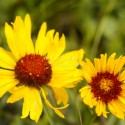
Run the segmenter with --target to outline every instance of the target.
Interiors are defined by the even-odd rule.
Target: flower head
[[[124,119],[125,107],[125,85],[123,84],[125,81],[125,70],[123,71],[122,72],[122,68],[124,65],[125,61],[125,57],[121,56],[119,58],[115,59],[114,59],[116,54],[114,53],[107,59],[107,54],[103,55],[102,53],[100,59],[96,58],[94,60],[94,65],[91,63],[89,59],[86,59],[86,62],[82,62],[83,70],[83,76],[87,82],[89,84],[81,89],[80,90],[81,94],[81,98],[83,98],[84,103],[88,105],[92,108],[95,106],[95,111],[98,116],[102,115],[105,117],[107,117],[107,112],[109,111],[116,116],[121,119]],[[108,108],[108,111],[105,110]]]
[[[68,97],[67,93],[65,89],[69,87],[74,87],[74,83],[78,82],[81,78],[81,72],[77,67],[82,59],[84,51],[81,48],[81,50],[69,52],[65,54],[62,54],[65,48],[65,38],[63,34],[60,39],[58,31],[54,34],[55,30],[50,30],[46,32],[47,27],[46,22],[42,24],[37,38],[34,47],[31,37],[31,23],[30,16],[27,14],[25,17],[24,22],[20,16],[17,16],[14,23],[12,28],[7,22],[5,25],[5,33],[7,40],[8,45],[11,51],[11,52],[7,51],[0,47],[0,67],[2,67],[0,70],[0,86],[1,88],[0,93],[0,97],[4,95],[8,90],[11,94],[7,102],[13,103],[21,99],[24,99],[22,113],[22,118],[27,117],[30,113],[30,118],[37,122],[42,112],[43,104],[41,99],[40,92],[41,92],[46,104],[56,112],[60,117],[64,118],[64,116],[59,110],[67,107]],[[65,106],[57,108],[50,103],[47,97],[47,86],[53,91],[56,101],[57,99],[57,104],[63,103]]]

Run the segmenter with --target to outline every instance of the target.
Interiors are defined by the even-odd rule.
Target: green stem
[[[95,57],[98,49],[98,47],[100,43],[101,38],[103,34],[105,28],[108,20],[110,18],[108,18],[110,13],[111,13],[116,4],[116,0],[111,0],[109,1],[103,16],[102,17],[98,25],[95,35],[93,42],[92,48],[90,54],[90,58],[91,58]]]
[[[100,116],[101,121],[102,125],[106,125],[106,118],[104,116]]]
[[[76,89],[74,91],[76,104],[76,109],[78,113],[80,125],[83,125],[82,116],[81,115],[79,101],[80,103],[79,98],[80,97],[78,97]]]
[[[45,114],[47,117],[50,124],[50,125],[54,125],[54,123],[49,113],[45,104],[44,103],[44,107],[43,107]]]
[[[83,125],[83,123],[80,110],[79,102],[78,98],[76,103],[78,104],[76,104],[77,106],[78,113],[80,122],[80,125]]]
[[[93,116],[89,123],[88,124],[88,125],[92,125],[95,120],[97,117],[96,113],[94,116],[93,114]]]

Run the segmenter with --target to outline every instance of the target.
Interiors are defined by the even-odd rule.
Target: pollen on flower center
[[[36,88],[40,87],[45,84],[49,83],[52,75],[52,71],[51,66],[48,62],[48,60],[43,56],[32,54],[28,55],[27,55],[23,57],[18,61],[16,65],[15,70],[16,79],[18,79],[19,80],[21,84],[23,84],[27,86],[34,87],[38,87]]]
[[[102,90],[109,91],[111,89],[113,82],[110,80],[106,79],[102,79],[100,82],[100,89],[104,89]]]
[[[114,99],[118,99],[118,97],[120,94],[122,90],[121,87],[121,82],[116,78],[119,76],[109,73],[110,72],[106,72],[102,73],[98,73],[97,76],[92,78],[92,82],[90,83],[91,89],[91,90],[94,94],[95,98],[96,96],[97,98],[98,99],[106,103],[107,103]]]

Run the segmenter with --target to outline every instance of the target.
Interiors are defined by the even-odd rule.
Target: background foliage
[[[6,39],[4,33],[4,26],[5,22],[12,23],[17,15],[24,17],[27,12],[31,15],[32,23],[32,38],[35,40],[41,24],[46,21],[48,25],[48,29],[56,29],[60,34],[64,33],[66,37],[67,45],[66,51],[84,48],[86,52],[85,57],[91,58],[93,60],[94,57],[98,57],[100,53],[108,53],[108,55],[115,52],[119,55],[124,55],[125,51],[125,0],[0,0],[0,46],[4,47],[4,48],[8,49],[6,42]],[[93,109],[90,109],[86,106],[83,103],[79,96],[79,92],[78,91],[80,87],[84,85],[84,83],[80,83],[76,89],[68,90],[70,97],[69,105],[70,104],[69,108],[63,111],[66,117],[64,120],[55,115],[52,110],[48,109],[52,119],[54,121],[54,125],[80,125],[80,119],[83,123],[83,125],[124,125],[125,121],[117,119],[114,115],[109,114],[108,119],[101,117],[96,116]],[[49,122],[45,114],[43,113],[38,123],[36,123],[28,118],[24,119],[20,119],[21,113],[21,108],[22,102],[18,102],[14,104],[6,104],[6,100],[8,96],[7,93],[0,101],[0,125],[49,125]]]

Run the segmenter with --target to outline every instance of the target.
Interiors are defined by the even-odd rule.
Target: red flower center
[[[49,83],[52,75],[52,71],[51,66],[48,62],[48,61],[44,56],[29,54],[31,55],[27,55],[21,58],[17,63],[15,69],[16,78],[21,82],[19,83],[26,85],[26,86],[35,87],[39,88],[40,87],[45,84]]]
[[[118,75],[115,75],[108,72],[104,72],[106,73],[98,73],[97,76],[92,78],[92,82],[90,83],[91,89],[91,90],[94,94],[94,97],[97,97],[98,100],[101,100],[106,103],[106,104],[112,100],[118,99],[118,97],[120,94],[122,89],[121,88],[121,82],[117,79]]]

